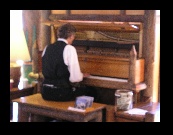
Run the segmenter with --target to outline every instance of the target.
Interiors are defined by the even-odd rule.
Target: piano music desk
[[[86,122],[91,121],[98,122],[102,122],[104,118],[103,119],[103,114],[106,108],[106,105],[104,104],[97,103],[93,103],[92,107],[88,108],[87,108],[85,112],[80,112],[69,110],[68,109],[69,106],[74,106],[74,101],[63,102],[51,101],[47,101],[42,98],[40,93],[39,93],[32,95],[15,99],[12,101],[18,103],[18,122],[39,122],[44,121],[44,116],[52,118],[76,122]],[[31,113],[31,118],[30,116]]]

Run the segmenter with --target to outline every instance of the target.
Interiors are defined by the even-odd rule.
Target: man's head
[[[75,37],[76,29],[74,26],[69,23],[68,23],[66,24],[65,24],[59,27],[58,32],[57,30],[57,34],[58,38],[63,38],[67,40],[68,42],[68,44],[72,44],[73,41]]]

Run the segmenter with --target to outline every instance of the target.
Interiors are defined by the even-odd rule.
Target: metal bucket
[[[129,90],[116,90],[115,95],[115,111],[120,110],[121,110],[125,111],[133,108],[133,92]]]

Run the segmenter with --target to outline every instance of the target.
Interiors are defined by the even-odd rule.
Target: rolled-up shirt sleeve
[[[77,53],[75,48],[73,47],[75,46],[70,45],[66,45],[66,48],[65,46],[63,54],[64,62],[68,67],[69,73],[70,71],[70,76],[69,78],[70,82],[74,83],[75,82],[79,82],[83,80],[83,73],[81,72],[79,63]]]

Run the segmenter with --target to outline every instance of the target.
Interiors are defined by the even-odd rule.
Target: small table
[[[60,102],[56,101],[48,101],[43,99],[40,93],[39,93],[16,99],[13,100],[13,102],[17,102],[18,104],[18,122],[38,122],[44,120],[39,118],[43,116],[49,117],[51,118],[64,120],[76,122],[86,122],[91,121],[98,122],[102,122],[103,118],[103,113],[106,109],[106,105],[104,104],[96,103],[94,102],[92,106],[93,107],[87,108],[85,112],[80,112],[69,110],[68,109],[69,106],[73,107],[75,102],[75,101]]]
[[[144,114],[133,114],[125,113],[125,111],[116,111],[115,114],[115,121],[118,122],[155,122],[155,118],[158,117],[160,117],[160,103],[158,102],[149,102],[147,103],[140,103],[134,104],[133,108],[137,108],[142,109],[148,111]]]

